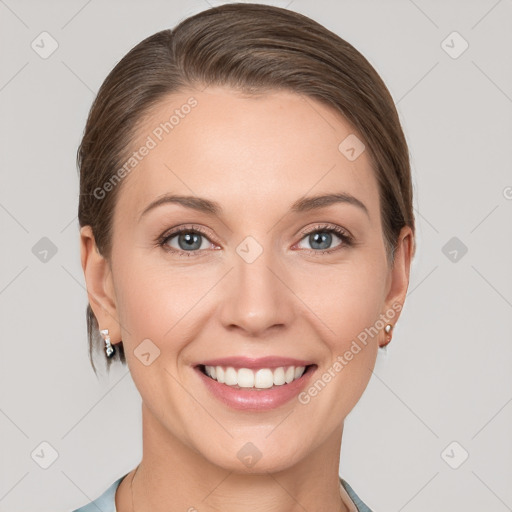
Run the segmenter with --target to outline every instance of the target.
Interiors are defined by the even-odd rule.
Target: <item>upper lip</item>
[[[255,369],[260,368],[273,368],[293,366],[308,366],[314,364],[312,361],[295,359],[296,358],[273,356],[269,356],[258,358],[252,358],[244,356],[236,356],[230,357],[213,359],[201,362],[196,365],[229,367]]]

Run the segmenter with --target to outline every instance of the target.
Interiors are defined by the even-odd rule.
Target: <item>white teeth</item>
[[[274,370],[273,378],[274,384],[275,385],[281,385],[285,384],[285,371],[283,367],[279,367]],[[300,370],[301,367],[296,368]]]
[[[233,386],[238,384],[237,373],[237,371],[232,367],[228,367],[225,372],[225,384]]]
[[[280,367],[273,369],[263,368],[256,371],[246,368],[241,368],[237,370],[232,367],[225,368],[221,366],[205,366],[205,373],[212,378],[220,383],[232,386],[238,386],[242,388],[250,388],[265,389],[290,383],[299,378],[305,373],[305,366],[298,366]]]
[[[272,370],[268,369],[261,369],[256,371],[254,382],[254,387],[262,389],[269,388],[273,386],[273,375]]]
[[[255,377],[254,372],[250,370],[245,368],[238,369],[237,378],[238,382],[237,382],[240,387],[249,388],[254,387]]]

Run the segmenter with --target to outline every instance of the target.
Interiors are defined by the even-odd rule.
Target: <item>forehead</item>
[[[285,91],[274,91],[255,96],[244,95],[230,89],[218,87],[199,91],[187,91],[168,96],[155,106],[143,119],[137,129],[137,141],[131,149],[137,153],[137,161],[124,180],[117,208],[128,211],[136,218],[149,202],[162,195],[170,193],[193,195],[213,199],[232,212],[243,212],[249,216],[261,216],[262,211],[276,211],[291,204],[300,197],[323,193],[344,192],[355,196],[365,203],[371,217],[378,218],[378,189],[370,158],[360,137],[343,117],[331,108],[311,98]]]

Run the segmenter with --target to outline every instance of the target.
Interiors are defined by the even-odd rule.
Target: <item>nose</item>
[[[239,329],[249,337],[263,337],[266,332],[284,328],[291,323],[294,313],[293,300],[294,296],[287,281],[290,281],[285,269],[270,249],[266,249],[253,261],[245,258],[242,251],[234,256],[234,266],[227,276],[229,282],[223,295],[220,313],[220,319],[225,328],[230,330]]]

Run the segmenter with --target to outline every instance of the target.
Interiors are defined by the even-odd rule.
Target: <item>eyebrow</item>
[[[291,212],[301,212],[324,208],[336,203],[349,204],[357,207],[363,210],[369,218],[369,213],[367,208],[364,203],[352,195],[344,192],[330,194],[304,197],[294,202],[291,208]]]
[[[220,204],[215,201],[195,196],[189,196],[170,194],[166,194],[151,202],[143,211],[139,216],[139,220],[150,211],[164,204],[178,204],[184,207],[215,216],[220,216],[223,210]],[[302,197],[293,203],[290,209],[291,212],[298,213],[324,208],[336,203],[349,204],[357,207],[365,212],[369,218],[369,213],[367,207],[358,199],[352,195],[344,192],[306,197]]]

